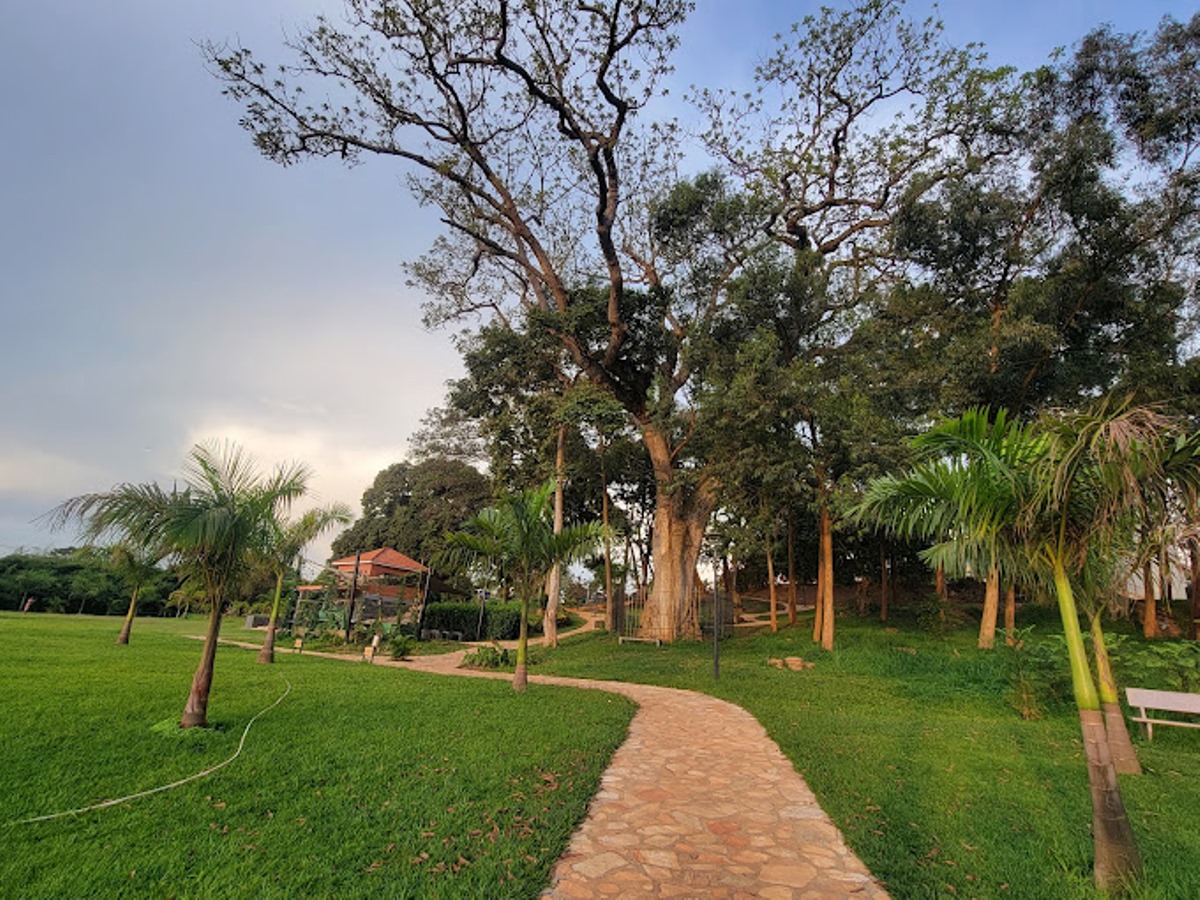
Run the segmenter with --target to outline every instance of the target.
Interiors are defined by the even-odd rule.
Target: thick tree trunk
[[[943,603],[947,601],[948,595],[944,566],[938,565],[935,571],[935,590],[938,597]]]
[[[203,646],[201,660],[194,674],[191,688],[180,723],[180,728],[207,727],[206,711],[213,678],[215,659],[223,609],[223,599],[210,593],[211,612]]]
[[[132,594],[130,604],[124,620],[122,628],[116,640],[117,645],[128,645],[132,626],[136,613],[137,604],[140,591],[140,586],[135,588]]]
[[[263,646],[257,657],[257,662],[264,664],[274,664],[274,652],[278,617],[281,601],[283,578],[283,572],[277,572],[274,599]]]
[[[1120,705],[1118,688],[1113,674],[1100,619],[1100,613],[1092,617],[1091,630],[1099,693],[1111,758],[1118,774],[1142,774],[1142,769],[1129,735],[1127,725]]]
[[[1106,734],[1103,714],[1098,710],[1081,710],[1080,715],[1093,812],[1094,864],[1094,882],[1101,891],[1118,892],[1127,887],[1141,874],[1141,859],[1124,805]]]
[[[1007,646],[1015,646],[1016,642],[1015,631],[1015,606],[1016,588],[1014,583],[1009,583],[1005,594],[1004,619],[1006,642]]]
[[[642,430],[645,444],[655,472],[656,490],[652,540],[653,582],[644,607],[639,633],[643,637],[672,641],[682,636],[699,637],[699,624],[691,614],[695,571],[702,547],[704,532],[715,504],[715,482],[703,474],[695,485],[679,484],[667,438],[650,425],[644,424]]]
[[[832,523],[827,503],[821,510],[820,532],[821,548],[825,562],[826,576],[824,584],[823,609],[821,635],[821,646],[827,651],[832,651],[834,646],[834,569],[832,545]]]
[[[528,622],[530,605],[527,593],[522,590],[516,662],[512,686],[515,692],[524,692],[528,685],[527,651],[528,643]]]
[[[1158,637],[1157,613],[1155,591],[1152,575],[1152,568],[1150,563],[1146,562],[1143,567],[1143,597],[1144,601],[1143,616],[1143,634],[1146,639],[1152,639]]]
[[[978,649],[990,649],[994,647],[996,625],[998,616],[1000,587],[999,570],[996,566],[992,566],[988,573],[985,592],[985,598],[978,640]]]
[[[795,558],[794,527],[794,515],[789,511],[787,520],[788,584],[788,606],[787,610],[789,625],[795,625],[797,616],[797,588]]]
[[[1200,547],[1193,543],[1190,550],[1191,632],[1192,640],[1200,640]]]

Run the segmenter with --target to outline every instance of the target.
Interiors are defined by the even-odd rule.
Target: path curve
[[[614,755],[585,817],[553,871],[546,898],[646,897],[763,898],[770,900],[834,900],[847,897],[886,898],[887,893],[848,847],[799,774],[756,719],[737,705],[692,691],[630,683],[531,675],[530,682],[610,691],[628,696],[639,705],[626,740]],[[465,676],[510,678],[506,674],[457,669],[465,651],[387,663],[419,671]]]

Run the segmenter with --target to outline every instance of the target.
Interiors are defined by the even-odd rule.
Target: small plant
[[[388,651],[392,659],[397,660],[407,658],[411,652],[413,643],[412,637],[397,630],[392,633],[387,642]]]
[[[464,655],[461,666],[465,668],[486,669],[497,669],[509,667],[514,663],[513,655],[506,649],[500,646],[497,642],[493,641],[491,647],[480,647],[475,650]]]

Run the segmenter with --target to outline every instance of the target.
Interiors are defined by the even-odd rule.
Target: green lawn
[[[584,812],[607,760],[625,736],[633,705],[614,695],[539,686],[519,697],[504,682],[453,679],[280,652],[275,667],[256,665],[253,651],[221,648],[208,715],[215,728],[182,732],[172,727],[182,710],[201,645],[179,635],[201,631],[201,620],[138,619],[128,648],[113,645],[120,620],[70,616],[0,614],[0,797],[5,798],[0,834],[0,895],[49,898],[99,896],[241,897],[352,896],[429,897],[535,897]],[[204,780],[116,807],[34,824],[11,824],[16,820],[79,807],[171,782],[225,759],[235,751],[248,720],[283,694],[289,681],[292,693],[255,723],[240,759]],[[244,639],[239,623],[230,621],[225,636]]]
[[[887,632],[878,623],[839,619],[838,650],[827,655],[811,643],[811,624],[778,633],[734,638],[722,646],[720,680],[713,683],[711,645],[688,643],[659,649],[647,644],[616,645],[616,640],[597,633],[567,640],[553,655],[539,649],[534,672],[636,681],[697,689],[732,701],[753,712],[793,762],[864,861],[897,898],[941,896],[1037,898],[1096,897],[1091,884],[1090,806],[1077,717],[1071,709],[1050,703],[1044,719],[1024,722],[1009,703],[1011,650],[977,651],[970,632],[939,639],[911,627]],[[1200,898],[1200,731],[1159,727],[1152,745],[1134,736],[1146,774],[1122,779],[1122,787],[1146,865],[1146,876],[1135,897]],[[796,672],[768,667],[765,660],[789,654],[816,661],[816,668]]]

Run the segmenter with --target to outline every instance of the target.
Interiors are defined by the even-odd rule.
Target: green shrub
[[[413,640],[409,635],[396,631],[390,635],[387,643],[388,651],[392,659],[404,659],[411,653]]]
[[[426,608],[423,627],[430,630],[461,632],[466,640],[510,640],[519,636],[520,608],[518,603],[489,603],[485,605],[482,634],[479,630],[480,608],[478,604],[467,602],[440,602],[429,604]]]
[[[460,667],[479,669],[499,669],[513,665],[515,661],[511,653],[494,641],[491,647],[480,647],[475,650],[464,655]]]

